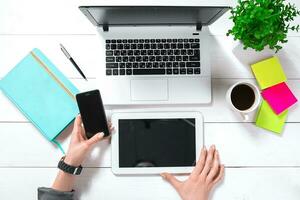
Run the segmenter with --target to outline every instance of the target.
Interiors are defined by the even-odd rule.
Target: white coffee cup
[[[237,82],[229,88],[226,95],[226,99],[229,104],[233,110],[239,113],[242,117],[244,121],[250,120],[249,119],[249,114],[255,110],[259,105],[261,101],[261,96],[260,91],[257,86],[251,83],[247,82]],[[245,109],[242,110],[237,108],[237,107],[232,101],[232,93],[235,88],[240,85],[244,85],[249,86],[252,90],[254,94],[254,99],[253,103],[249,108]]]

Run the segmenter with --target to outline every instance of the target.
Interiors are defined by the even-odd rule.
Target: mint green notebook
[[[33,49],[30,53],[7,74],[0,82],[0,87],[3,92],[19,109],[39,130],[48,140],[54,142],[61,148],[61,146],[57,143],[55,139],[74,119],[79,112],[76,101],[75,96],[79,91],[54,65],[39,49]]]

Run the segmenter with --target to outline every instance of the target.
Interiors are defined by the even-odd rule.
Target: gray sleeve
[[[73,190],[69,192],[63,192],[55,190],[50,188],[41,187],[39,188],[38,189],[38,200],[73,200],[74,198],[74,190]]]

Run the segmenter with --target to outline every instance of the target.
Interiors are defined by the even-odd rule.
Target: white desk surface
[[[283,134],[279,136],[255,127],[253,123],[253,118],[248,122],[241,122],[241,118],[230,110],[225,101],[226,90],[234,83],[240,80],[255,82],[249,64],[272,55],[272,52],[266,51],[258,54],[253,51],[243,51],[238,44],[225,34],[232,24],[228,19],[228,12],[211,27],[211,52],[213,100],[211,105],[179,107],[162,107],[157,106],[137,107],[108,107],[108,113],[117,109],[123,111],[127,109],[141,110],[152,109],[166,110],[170,109],[185,110],[198,110],[203,113],[205,122],[205,145],[216,144],[220,151],[222,161],[226,166],[225,180],[215,190],[212,199],[219,200],[254,200],[276,199],[298,200],[300,196],[300,110],[299,105],[294,106],[290,112]],[[0,77],[4,76],[12,67],[34,47],[40,48],[71,80],[80,89],[96,88],[99,83],[98,77],[103,73],[104,53],[94,27],[88,21],[77,8],[82,1],[66,0],[62,1],[56,0],[47,1],[31,0],[24,1],[14,0],[2,0],[0,4]],[[57,172],[56,165],[61,155],[60,151],[46,140],[35,128],[14,106],[4,95],[0,93],[0,191],[1,199],[36,199],[38,186],[50,186]],[[180,199],[175,191],[158,176],[143,177],[137,176],[116,177],[111,172],[111,166],[109,142],[105,141],[97,146],[85,163],[86,167],[76,183],[77,196],[82,199],[170,199]],[[289,42],[278,55],[288,78],[288,83],[300,100],[300,33],[291,33],[288,38]],[[78,73],[60,51],[58,43],[63,43],[82,68],[89,79],[88,83],[81,78]],[[66,149],[69,141],[69,135],[65,134],[60,138]],[[299,0],[290,0],[300,8]],[[109,4],[109,1],[99,0],[99,4]],[[180,5],[188,5],[187,1],[180,1]],[[194,0],[189,2],[196,6],[198,1]],[[17,188],[20,192],[12,194]],[[217,4],[220,0],[210,2]],[[166,0],[168,4],[175,2]],[[153,1],[154,5],[161,1]],[[299,18],[295,21],[300,22]]]

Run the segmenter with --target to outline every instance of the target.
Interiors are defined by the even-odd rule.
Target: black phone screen
[[[94,91],[90,91],[82,93],[76,95],[77,102],[80,112],[83,123],[87,138],[91,138],[94,135],[99,132],[104,132],[105,136],[108,136],[109,134],[105,112],[100,94],[99,90],[92,90]]]

